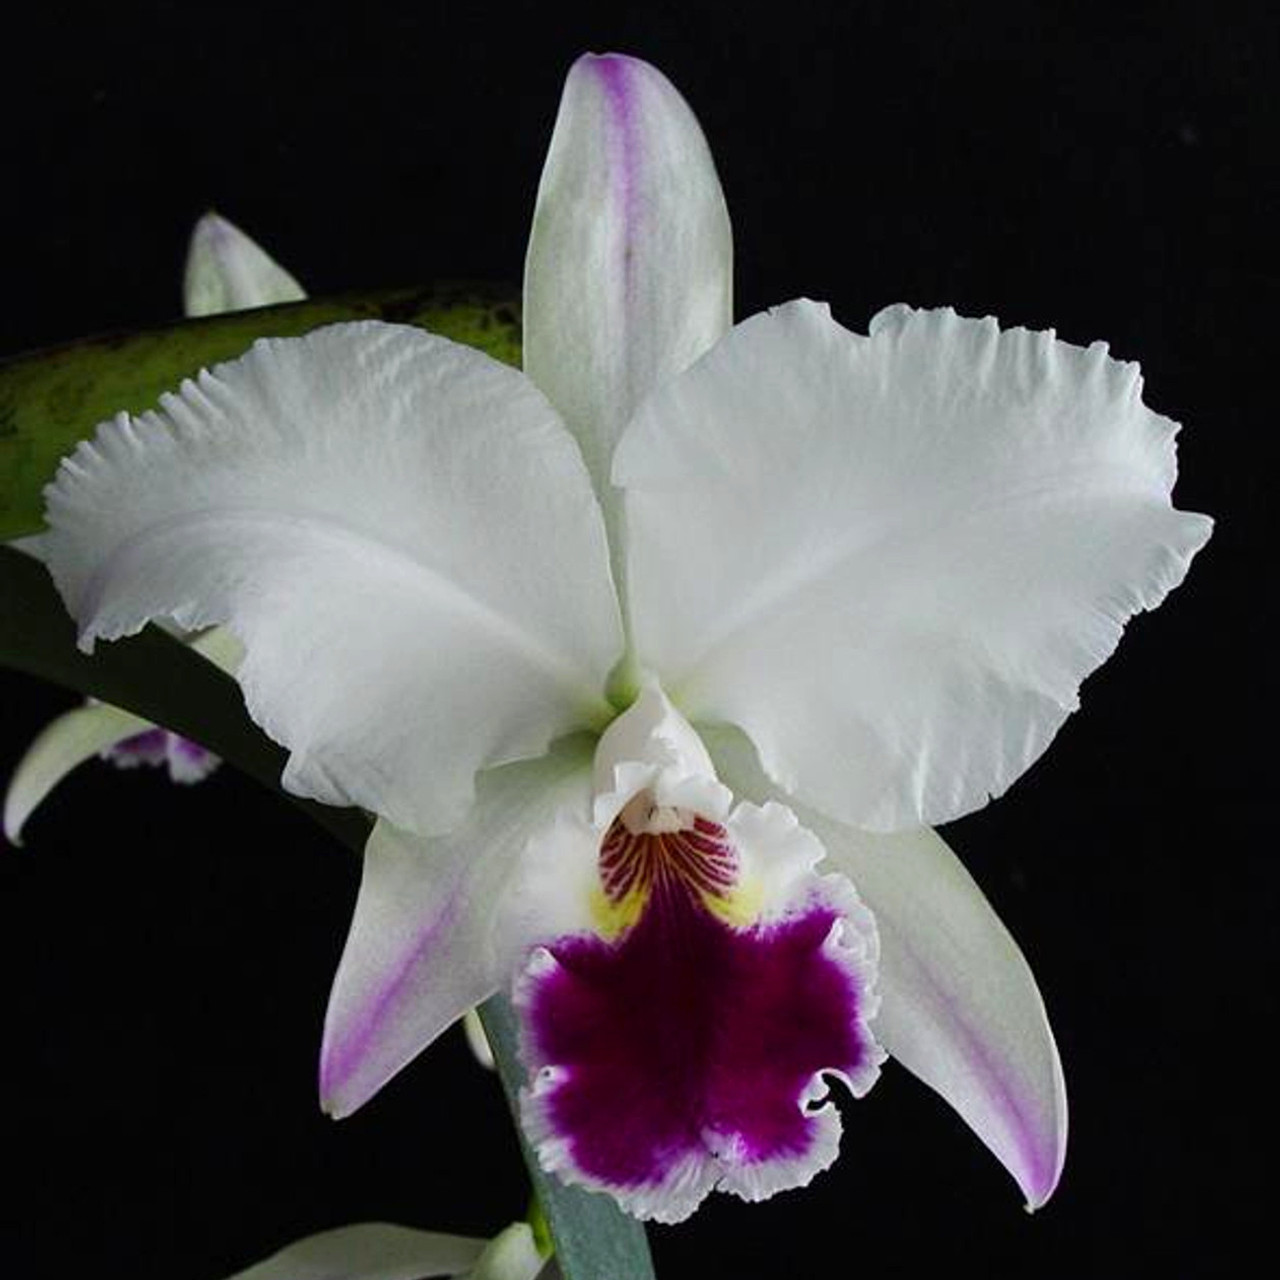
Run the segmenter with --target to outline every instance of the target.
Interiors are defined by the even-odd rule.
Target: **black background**
[[[1263,5],[920,5],[897,2],[762,10],[656,4],[589,18],[554,5],[297,7],[107,6],[88,19],[46,4],[6,35],[1,352],[174,317],[186,233],[209,205],[252,232],[315,293],[447,278],[518,280],[533,197],[565,70],[581,50],[623,49],[659,64],[694,106],[712,145],[735,224],[738,315],[802,294],[826,300],[855,329],[890,301],[941,304],[1092,341],[1143,363],[1149,404],[1184,423],[1178,505],[1219,517],[1217,535],[1159,615],[1138,619],[1047,756],[1004,799],[946,832],[1029,954],[1055,1021],[1072,1101],[1071,1152],[1058,1196],[1031,1218],[1003,1170],[935,1097],[892,1066],[867,1101],[847,1108],[842,1159],[810,1188],[754,1207],[716,1196],[688,1225],[651,1231],[660,1276],[926,1275],[943,1266],[998,1276],[1233,1275],[1265,1235],[1275,1076],[1265,1038],[1275,1024],[1271,684],[1264,510],[1275,416],[1269,395],[1275,311],[1276,24]],[[0,1203],[6,1274],[216,1278],[312,1229],[374,1217],[484,1235],[524,1212],[524,1179],[497,1089],[452,1032],[357,1116],[336,1126],[317,1112],[313,1081],[323,1006],[357,886],[357,863],[288,806],[228,770],[191,792],[94,764],[81,770],[30,824],[27,850],[1,849],[5,1090],[3,1159],[18,1188]],[[39,727],[76,697],[4,674],[0,776]]]

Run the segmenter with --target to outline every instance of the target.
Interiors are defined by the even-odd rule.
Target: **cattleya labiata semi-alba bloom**
[[[204,780],[218,764],[217,758],[201,745],[108,704],[92,700],[53,719],[34,740],[17,765],[5,794],[3,820],[5,837],[20,845],[24,824],[50,791],[74,768],[97,754],[123,769],[146,765],[165,768],[173,782],[186,784]],[[195,317],[301,300],[305,295],[299,283],[238,227],[211,211],[196,222],[189,244],[183,282],[184,314]],[[233,669],[240,652],[235,640],[217,628],[186,638],[199,653],[227,669]],[[19,542],[18,546],[40,556],[40,538]]]
[[[731,326],[730,228],[715,170],[694,116],[662,75],[639,60],[585,56],[570,72],[538,195],[526,270],[524,373],[417,330],[366,322],[258,344],[245,357],[203,373],[147,415],[117,418],[66,460],[49,492],[48,560],[87,647],[166,616],[188,630],[224,623],[245,647],[238,675],[252,717],[289,749],[287,788],[376,813],[352,928],[333,991],[320,1064],[324,1105],[341,1116],[361,1105],[465,1009],[505,988],[522,1017],[525,1126],[544,1163],[567,1180],[608,1191],[638,1216],[677,1221],[717,1186],[753,1200],[805,1182],[835,1157],[840,1123],[823,1081],[833,1075],[863,1093],[886,1051],[945,1096],[1009,1170],[1033,1207],[1050,1196],[1063,1164],[1067,1111],[1058,1056],[1030,969],[977,888],[930,826],[972,811],[1009,786],[1043,751],[1134,612],[1160,603],[1210,533],[1207,519],[1173,510],[1174,425],[1142,406],[1137,368],[1042,335],[940,312],[890,308],[861,337],[802,300]]]

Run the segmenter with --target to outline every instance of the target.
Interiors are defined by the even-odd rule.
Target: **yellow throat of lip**
[[[681,888],[688,898],[733,927],[746,927],[758,917],[762,894],[759,883],[742,875],[741,864],[723,826],[685,810],[656,804],[651,793],[644,791],[632,798],[619,814],[600,843],[599,880],[591,895],[591,914],[598,934],[611,941],[639,922],[658,889]]]

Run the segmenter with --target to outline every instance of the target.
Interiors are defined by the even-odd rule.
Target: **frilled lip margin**
[[[600,846],[604,897],[636,918],[613,939],[592,933],[564,937],[534,950],[516,987],[516,1002],[522,1016],[522,1051],[533,1082],[522,1098],[525,1127],[546,1168],[592,1189],[607,1191],[635,1216],[673,1223],[686,1217],[717,1187],[753,1201],[805,1183],[837,1157],[841,1125],[823,1077],[837,1076],[859,1095],[873,1084],[884,1055],[866,1027],[874,1008],[874,958],[867,944],[868,915],[842,877],[807,875],[782,912],[737,924],[740,861],[728,828],[702,815],[687,815],[687,825],[672,831],[630,833],[619,816]]]

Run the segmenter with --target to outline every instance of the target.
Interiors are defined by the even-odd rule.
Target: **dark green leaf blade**
[[[0,542],[39,531],[42,524],[42,490],[55,471],[58,461],[101,422],[121,411],[136,413],[153,407],[161,395],[204,367],[242,355],[259,336],[297,336],[329,323],[374,319],[415,325],[479,349],[508,364],[520,365],[520,316],[513,290],[480,285],[442,285],[336,297],[218,315],[131,334],[101,336],[0,361]]]

